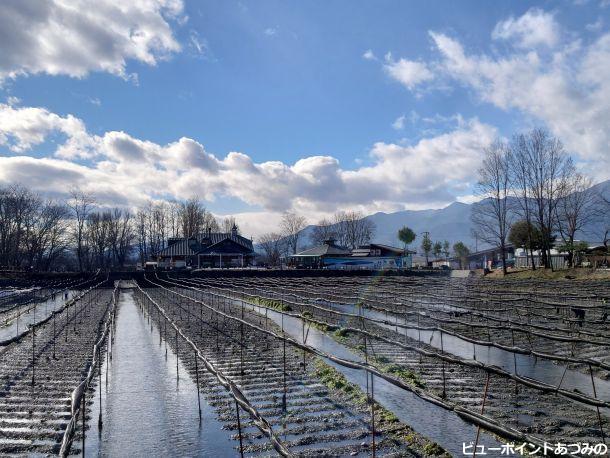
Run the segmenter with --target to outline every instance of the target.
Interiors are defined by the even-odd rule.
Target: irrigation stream
[[[123,289],[119,297],[114,344],[112,348],[112,359],[102,365],[101,382],[90,396],[92,402],[85,441],[86,456],[158,456],[162,455],[199,456],[235,456],[235,444],[230,433],[217,418],[213,407],[202,397],[202,423],[199,427],[197,404],[197,388],[182,362],[178,360],[179,374],[178,381],[176,375],[176,355],[172,347],[159,342],[157,325],[151,324],[135,303],[132,291]],[[454,455],[462,455],[462,444],[474,440],[477,428],[457,416],[377,377],[375,395],[378,402],[420,433],[438,443]],[[363,358],[315,328],[310,328],[307,343],[316,348],[338,357],[359,361]],[[366,390],[366,378],[362,371],[349,368],[327,361],[353,383]],[[283,316],[283,326],[286,333],[297,339],[301,338],[302,320],[294,317]],[[497,438],[483,432],[478,443],[498,447]],[[268,310],[268,317],[282,326],[282,314]],[[253,310],[265,316],[265,309],[250,305]],[[98,426],[101,401],[102,427]]]
[[[435,441],[454,455],[459,456],[463,454],[462,443],[467,444],[475,439],[477,427],[466,422],[451,412],[423,400],[412,393],[401,389],[376,376],[375,383],[375,394],[377,401],[387,409],[391,411],[403,422],[410,425],[417,431]],[[313,347],[338,357],[363,362],[363,358],[316,328],[312,327],[308,330],[307,343]],[[348,380],[366,390],[366,377],[362,370],[350,369],[327,360],[327,362],[344,374]],[[301,319],[289,316],[283,316],[283,328],[285,333],[298,340],[302,340],[303,323]],[[494,436],[482,433],[479,439],[479,445],[498,447],[498,443]],[[282,314],[268,310],[268,317],[281,327],[282,323]],[[265,316],[265,309],[257,306],[247,306]]]
[[[526,295],[514,291],[500,314],[487,315],[488,303],[498,286],[479,285],[481,292],[469,292],[465,284],[429,279],[389,279],[370,295],[368,279],[317,280],[237,279],[144,279],[140,282],[115,282],[97,274],[92,277],[20,282],[23,290],[4,295],[0,301],[0,455],[42,455],[151,456],[260,456],[301,454],[311,456],[385,455],[409,457],[442,453],[432,440],[457,457],[463,454],[462,444],[477,440],[479,445],[499,447],[499,439],[483,430],[540,442],[546,438],[605,442],[610,392],[608,379],[607,289],[595,297],[572,294],[565,300],[549,289]],[[471,327],[436,307],[436,296],[425,293],[431,283],[451,291],[448,307],[461,304],[471,316],[489,318]],[[526,329],[508,330],[488,323],[528,318]],[[574,310],[586,316],[588,321],[572,317]],[[438,322],[447,327],[443,342]],[[540,306],[554,313],[539,313]],[[480,438],[476,424],[482,425]]]
[[[476,356],[477,360],[484,363],[498,366],[513,374],[515,365],[517,374],[538,379],[549,384],[558,385],[561,380],[564,387],[570,389],[577,389],[593,396],[593,391],[589,375],[570,369],[564,372],[566,364],[557,364],[551,361],[538,358],[529,355],[515,354],[499,348],[474,344],[446,333],[443,338],[445,351],[456,356],[467,359],[471,359]],[[382,323],[383,328],[394,330],[415,340],[420,340],[438,349],[442,349],[441,343],[440,332],[412,329],[397,328]],[[595,383],[597,395],[601,398],[606,399],[610,398],[610,381],[596,377]],[[330,306],[338,310],[351,313],[357,313],[354,306],[326,302],[325,305]],[[381,320],[388,319],[383,313],[363,308],[362,313],[367,317]],[[416,324],[401,319],[400,324],[416,326]]]
[[[228,431],[222,429],[222,424],[217,420],[213,407],[202,399],[202,422],[200,427],[197,405],[197,389],[182,363],[178,361],[179,373],[178,381],[176,375],[176,355],[172,348],[164,345],[159,344],[157,329],[153,329],[135,303],[132,292],[123,290],[119,300],[115,339],[112,349],[112,361],[102,367],[102,384],[97,386],[91,411],[90,428],[87,432],[85,443],[87,456],[207,456],[224,457],[235,456],[234,444]],[[103,427],[99,429],[98,422],[100,408],[100,388]],[[109,380],[106,386],[106,371]]]
[[[35,323],[39,320],[48,316],[52,312],[61,308],[67,300],[75,297],[75,291],[69,290],[65,291],[59,291],[42,302],[34,302],[27,306],[27,310],[18,310],[10,314],[10,317],[0,317],[0,342],[13,337],[33,323]]]

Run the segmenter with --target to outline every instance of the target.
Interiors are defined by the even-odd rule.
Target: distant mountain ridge
[[[417,234],[417,238],[411,245],[411,249],[416,249],[419,253],[423,231],[428,231],[433,242],[448,240],[451,245],[459,241],[463,242],[473,250],[485,248],[486,244],[479,240],[475,240],[472,231],[471,213],[473,208],[477,203],[470,204],[455,202],[442,209],[412,210],[406,210],[390,213],[380,212],[364,217],[374,223],[376,227],[375,235],[371,241],[378,243],[401,247],[402,243],[397,239],[397,231],[404,226],[408,226]],[[601,221],[588,225],[583,232],[576,235],[581,239],[593,242],[599,242],[603,230]],[[310,240],[315,225],[309,225],[302,231],[298,246],[300,251],[313,245]],[[591,187],[598,192],[610,197],[610,179]]]
[[[469,245],[471,241],[474,248],[475,242],[470,232],[471,228],[470,217],[471,205],[455,202],[444,208],[440,209],[414,210],[406,210],[390,213],[380,212],[364,217],[374,223],[376,228],[372,242],[400,247],[404,244],[397,239],[397,231],[404,226],[408,226],[418,235],[412,245],[411,249],[419,247],[423,232],[428,230],[433,241],[442,240],[447,240],[452,244],[460,240]],[[299,250],[312,246],[310,238],[316,225],[310,225],[301,231],[299,242]]]

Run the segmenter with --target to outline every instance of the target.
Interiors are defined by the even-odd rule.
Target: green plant
[[[447,453],[441,446],[436,443],[432,442],[429,442],[424,445],[423,449],[426,455],[429,456],[439,456],[443,455]]]

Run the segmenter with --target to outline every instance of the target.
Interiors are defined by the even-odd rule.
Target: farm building
[[[573,261],[575,266],[583,265],[586,266],[599,267],[609,265],[610,258],[603,243],[593,243],[583,242],[590,246],[583,253],[576,253]],[[531,267],[531,257],[538,268],[542,265],[542,258],[539,250],[535,250],[532,255],[522,248],[517,248],[515,257],[516,261],[515,265],[518,267]],[[564,269],[568,267],[569,254],[556,248],[551,248],[551,261],[553,269]]]
[[[375,269],[396,268],[412,268],[412,256],[416,252],[381,244],[370,244],[361,246],[356,249],[352,250],[351,259],[348,265],[358,268],[371,268]]]
[[[159,268],[169,269],[189,267],[196,268],[207,268],[244,267],[252,264],[254,253],[252,241],[238,234],[237,229],[234,225],[230,233],[214,233],[209,229],[197,236],[185,238],[169,238],[167,247],[159,251],[155,256],[158,263]]]
[[[414,252],[380,244],[374,244],[364,245],[352,250],[336,245],[335,240],[329,239],[321,245],[296,254],[291,257],[292,264],[298,267],[305,268],[350,269],[372,269],[411,268],[411,257]]]
[[[291,256],[291,264],[303,268],[322,268],[327,265],[325,261],[331,258],[339,258],[348,257],[352,254],[349,249],[337,245],[335,240],[329,239],[320,245],[303,251]]]
[[[433,259],[431,262],[432,267],[436,269],[448,268],[451,269],[459,269],[460,267],[459,261],[455,260],[456,259],[444,258],[439,258],[437,259]]]
[[[502,259],[500,247],[489,247],[484,249],[471,253],[464,259],[461,259],[454,257],[450,260],[457,262],[463,269],[480,269],[487,268],[491,270],[498,268],[502,268]],[[505,251],[507,266],[513,265],[515,261],[515,249],[512,244],[506,244]]]

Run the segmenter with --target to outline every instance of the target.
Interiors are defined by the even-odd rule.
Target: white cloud
[[[363,53],[362,58],[366,60],[377,60],[376,56],[370,48]]]
[[[91,135],[82,121],[70,115],[60,116],[42,108],[16,108],[0,104],[0,142],[11,155],[0,156],[0,182],[22,181],[40,191],[60,194],[76,184],[95,193],[102,204],[139,205],[148,198],[172,197],[179,199],[198,196],[209,201],[222,197],[236,198],[266,214],[277,215],[286,210],[296,210],[314,219],[341,209],[356,209],[368,212],[439,206],[450,203],[464,190],[465,183],[472,183],[483,149],[495,136],[495,129],[474,119],[466,120],[449,132],[411,144],[376,143],[371,150],[369,165],[350,170],[343,168],[336,158],[329,156],[309,156],[291,164],[275,161],[257,163],[244,153],[232,152],[222,158],[212,155],[197,141],[185,137],[164,145],[136,138],[124,132],[113,131],[98,135]],[[66,138],[55,148],[54,157],[29,157],[29,153],[58,134]],[[257,227],[252,216],[252,230]]]
[[[447,75],[474,89],[481,98],[504,110],[517,109],[543,122],[558,136],[563,140],[567,147],[585,161],[591,161],[604,166],[594,171],[600,179],[609,176],[608,160],[610,153],[610,131],[606,128],[610,123],[610,33],[603,35],[584,48],[577,44],[557,52],[551,57],[545,58],[534,52],[519,52],[499,58],[486,55],[468,55],[458,41],[441,34],[431,33],[432,37],[442,57],[441,64]]]
[[[402,115],[398,117],[392,124],[393,129],[397,130],[401,130],[404,129],[405,125],[406,118],[405,115]]]
[[[17,108],[10,105],[0,104],[0,145],[8,147],[12,152],[21,152],[43,143],[50,133],[61,133],[72,139],[80,138],[86,133],[84,123],[80,120],[70,115],[62,117],[43,108]]]
[[[41,2],[37,0],[4,1],[0,13],[0,80],[24,75],[44,73],[52,75],[67,75],[73,77],[83,77],[93,71],[108,72],[126,78],[132,77],[126,71],[127,60],[134,60],[153,65],[181,48],[173,34],[170,22],[181,18],[183,7],[182,0],[138,0],[128,1],[106,0],[52,0]]]
[[[537,10],[531,10],[518,19],[511,18],[498,24],[494,31],[494,36],[515,39],[518,45],[504,52],[469,53],[459,40],[442,33],[429,32],[439,57],[422,64],[427,68],[434,68],[436,79],[446,84],[456,82],[473,91],[480,99],[506,111],[517,110],[524,114],[526,124],[543,124],[562,140],[568,149],[580,161],[580,165],[599,181],[610,177],[610,95],[610,33],[606,32],[589,41],[578,37],[559,45],[560,30],[552,14]],[[549,49],[540,50],[528,47],[536,44],[554,46],[551,53]],[[413,90],[415,83],[408,77],[406,86]],[[528,27],[532,29],[526,38]]]
[[[417,86],[434,78],[434,74],[431,72],[426,64],[421,62],[408,60],[402,58],[397,61],[393,60],[392,56],[389,52],[385,58],[384,70],[389,76],[402,84],[410,90],[414,90]]]
[[[559,26],[555,20],[554,15],[534,7],[518,18],[511,17],[498,23],[495,27],[492,33],[492,39],[514,40],[517,46],[525,48],[531,48],[542,45],[552,47],[558,43],[560,35]]]
[[[269,27],[264,30],[264,34],[268,36],[273,36],[277,34],[277,27]]]
[[[604,23],[604,22],[602,17],[598,17],[598,19],[593,23],[586,24],[586,29],[592,32],[598,32],[603,29]]]
[[[194,51],[197,55],[204,56],[209,53],[209,47],[206,39],[201,38],[198,32],[192,29],[189,33],[190,46]]]

